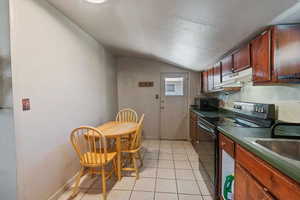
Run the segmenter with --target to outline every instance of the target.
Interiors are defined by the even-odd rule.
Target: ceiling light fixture
[[[107,1],[108,0],[84,0],[87,2],[97,4],[103,3]]]

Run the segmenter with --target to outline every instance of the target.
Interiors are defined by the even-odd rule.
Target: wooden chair
[[[122,153],[126,153],[130,155],[126,158],[133,162],[131,162],[129,163],[133,165],[133,168],[129,167],[122,168],[122,170],[127,171],[135,171],[136,175],[136,179],[139,179],[139,170],[137,164],[137,159],[139,159],[141,163],[141,167],[143,164],[142,158],[140,154],[141,146],[142,130],[143,128],[144,114],[143,114],[140,119],[139,121],[137,130],[130,141],[130,144],[128,149],[124,149],[123,148]]]
[[[125,109],[120,110],[117,115],[116,117],[116,121],[119,122],[138,122],[138,116],[136,112],[137,111],[133,111],[135,110],[129,108],[125,108]],[[121,138],[122,142],[122,145],[126,145],[129,146],[130,136],[125,136]]]
[[[72,198],[77,194],[79,185],[81,177],[87,173],[92,174],[100,174],[102,177],[102,183],[103,199],[106,200],[107,195],[106,188],[106,180],[111,177],[113,171],[116,173],[116,157],[117,153],[115,152],[107,153],[107,146],[106,139],[100,130],[92,127],[87,127],[83,126],[73,130],[70,137],[73,146],[80,160],[81,168],[77,176],[75,186],[72,193]],[[112,162],[114,170],[113,170],[110,172],[106,172],[107,165]]]
[[[124,109],[123,109],[119,111],[116,117],[116,121],[119,122],[138,122],[138,116],[136,112],[132,109],[128,108]]]

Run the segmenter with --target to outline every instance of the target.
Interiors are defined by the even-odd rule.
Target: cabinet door
[[[235,72],[241,71],[250,67],[250,45],[248,44],[240,49],[235,53],[233,55],[233,61],[234,65],[233,68]]]
[[[208,91],[208,73],[209,72],[205,71],[203,72],[202,73],[202,92],[205,93]]]
[[[231,74],[233,71],[233,56],[232,55],[225,57],[221,62],[221,67],[222,77],[226,75]]]
[[[274,69],[276,74],[277,82],[289,83],[290,82],[300,82],[300,58],[299,54],[300,50],[300,24],[295,24],[293,25],[279,25],[274,27],[273,32],[273,36],[274,58]]]
[[[213,69],[214,79],[213,78],[214,82],[214,89],[218,89],[219,88],[218,86],[221,82],[221,64],[220,62],[216,64],[215,65]]]
[[[236,145],[236,161],[243,167],[248,170],[249,173],[265,187],[278,199],[281,200],[289,199],[290,200],[300,200],[300,184],[289,178],[260,159],[239,145]]]
[[[197,124],[197,117],[195,113],[191,112],[190,115],[190,136],[191,142],[193,145],[196,141]]]
[[[213,69],[214,68],[208,70],[208,91],[213,91],[214,83],[214,79],[213,75],[214,77]]]
[[[271,31],[266,31],[266,32],[259,36],[251,42],[252,47],[251,50],[251,54],[253,73],[253,81],[256,83],[268,82],[272,80],[271,74],[271,70],[270,55],[271,51],[270,47]]]
[[[236,164],[235,171],[235,187],[234,192],[235,190],[235,195],[234,199],[241,200],[274,200],[274,199],[255,179],[238,164]]]

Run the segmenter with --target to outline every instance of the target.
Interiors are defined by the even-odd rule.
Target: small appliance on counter
[[[194,101],[195,107],[195,109],[202,111],[214,111],[218,110],[219,106],[219,100],[218,98],[210,97],[198,97],[196,98],[195,99],[195,103]]]

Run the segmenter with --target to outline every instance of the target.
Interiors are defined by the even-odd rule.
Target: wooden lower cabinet
[[[197,114],[195,114],[195,113],[191,111],[190,114],[190,139],[192,144],[194,145],[196,143],[197,131]]]
[[[274,198],[266,191],[264,187],[259,184],[245,169],[238,164],[236,164],[235,167],[235,190],[234,188],[235,194],[234,199],[239,200],[274,200]]]
[[[243,167],[260,183],[275,197],[279,200],[300,200],[300,184],[291,179],[267,163],[248,151],[244,148],[239,145],[236,145],[236,162],[239,163]],[[239,184],[238,182],[235,183]]]
[[[220,150],[225,150],[235,161],[234,174],[235,178],[234,183],[234,200],[239,200],[300,200],[300,183],[295,181],[284,174],[243,147],[224,135],[225,134],[220,133],[219,138],[219,144]],[[220,156],[219,164],[222,169],[222,156]],[[221,183],[222,173],[220,173],[219,182]],[[221,194],[219,191],[219,199],[223,199]]]

